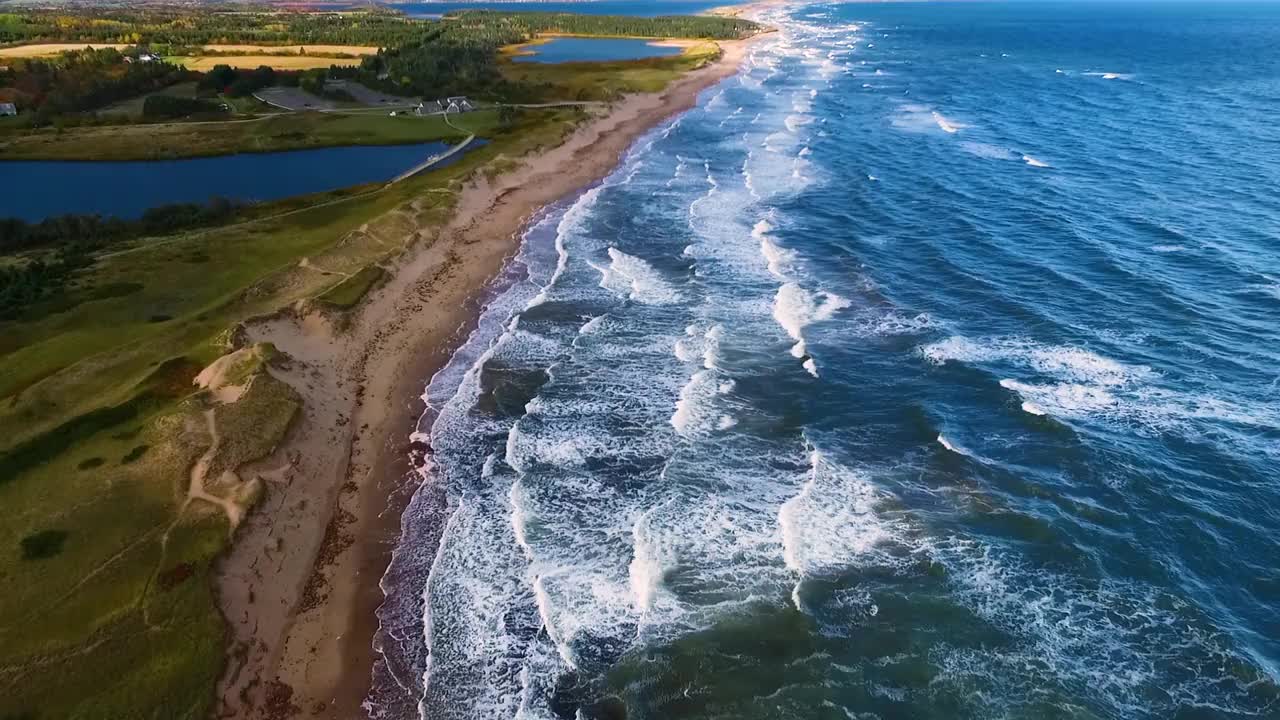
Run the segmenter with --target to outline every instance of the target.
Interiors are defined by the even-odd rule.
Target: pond
[[[0,193],[0,218],[15,217],[32,222],[62,214],[94,214],[134,219],[150,208],[177,203],[204,202],[216,196],[252,202],[334,190],[355,185],[389,180],[450,147],[447,143],[434,142],[404,145],[339,147],[173,160],[102,162],[76,161],[0,161],[0,177],[6,178]],[[447,164],[464,154],[458,153],[442,163]]]
[[[683,50],[679,47],[658,45],[652,40],[624,38],[596,38],[556,37],[544,43],[531,45],[521,49],[524,54],[512,57],[515,62],[559,63],[572,62],[605,62],[677,55]]]

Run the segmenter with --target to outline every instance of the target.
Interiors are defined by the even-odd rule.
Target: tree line
[[[225,224],[234,218],[245,205],[223,198],[215,198],[207,203],[184,203],[156,207],[133,219],[71,214],[53,217],[34,223],[15,218],[0,218],[0,256],[49,249],[55,250],[50,256],[0,266],[0,320],[14,319],[37,303],[62,294],[76,270],[91,265],[93,253],[118,242],[139,237],[164,235],[193,228]]]
[[[0,44],[46,42],[103,42],[158,45],[251,44],[283,44],[396,45],[411,39],[428,22],[385,11],[342,12],[260,11],[219,12],[196,8],[154,7],[130,8],[114,7],[69,6],[55,9],[33,9],[0,14]]]
[[[528,41],[541,34],[554,33],[585,35],[678,38],[733,39],[749,36],[761,29],[755,23],[735,18],[704,16],[673,16],[648,18],[541,12],[505,12],[478,10],[453,14],[423,32],[413,41],[384,50],[363,60],[359,72],[352,74],[365,84],[393,94],[433,97],[460,94],[472,94],[497,97],[509,100],[531,97],[530,89],[509,83],[498,68],[498,50],[502,47]]]
[[[525,36],[550,33],[585,35],[707,39],[726,40],[748,37],[761,29],[756,23],[738,18],[688,15],[647,17],[596,15],[555,12],[507,12],[484,10],[474,10],[452,15],[446,22],[456,30],[478,35],[493,34],[509,31]]]
[[[24,112],[35,112],[37,125],[57,115],[87,111],[163,88],[180,81],[188,75],[183,68],[158,60],[142,62],[113,48],[68,51],[52,58],[15,59],[8,62],[8,70],[0,75],[0,101],[13,102]]]

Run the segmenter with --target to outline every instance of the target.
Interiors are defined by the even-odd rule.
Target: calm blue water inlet
[[[513,57],[514,62],[558,63],[571,62],[606,62],[678,55],[681,51],[680,47],[655,45],[652,41],[639,39],[587,38],[564,37],[552,39],[544,43],[528,46],[524,51],[528,53]]]
[[[449,149],[445,142],[406,145],[345,147],[172,160],[115,162],[0,161],[0,173],[9,180],[0,191],[0,217],[15,217],[30,221],[63,214],[96,214],[126,218],[138,217],[149,208],[168,204],[206,201],[216,196],[246,201],[266,201],[391,179],[428,158]]]
[[[1275,109],[1280,101],[1280,5],[1265,3],[798,3],[767,18],[782,29],[753,48],[741,74],[706,92],[695,109],[642,138],[607,181],[545,214],[529,233],[468,343],[426,389],[431,409],[419,428],[433,450],[430,480],[405,518],[405,537],[387,580],[388,667],[409,700],[402,717],[674,720],[1017,719],[1211,720],[1280,717],[1280,195]]]

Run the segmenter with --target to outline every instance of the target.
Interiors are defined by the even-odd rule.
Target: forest
[[[51,58],[13,59],[0,76],[0,102],[14,102],[20,110],[37,114],[37,124],[57,115],[87,111],[162,88],[184,79],[187,74],[182,68],[161,61],[135,62],[133,57],[111,48],[70,51]]]
[[[0,14],[0,42],[73,41],[126,42],[155,49],[198,46],[204,43],[328,43],[378,45],[384,49],[375,56],[366,57],[358,70],[336,72],[394,95],[435,97],[458,94],[509,100],[532,100],[537,92],[505,81],[498,69],[498,49],[547,33],[618,36],[730,39],[748,36],[759,29],[754,23],[736,18],[701,16],[637,17],[578,15],[572,13],[468,11],[450,15],[440,21],[413,20],[387,11],[349,13],[259,12],[203,12],[182,8],[105,9],[81,8]],[[8,77],[0,77],[0,101],[14,101],[21,110],[39,110],[35,125],[43,124],[54,115],[87,111],[185,79],[180,69],[163,63],[130,63],[131,58],[112,49],[70,52],[49,60],[15,60]],[[202,88],[221,90],[240,97],[279,80],[259,74],[231,76],[218,67],[202,81]]]
[[[450,16],[433,26],[413,42],[381,51],[378,55],[365,58],[357,76],[362,83],[395,94],[413,94],[429,97],[464,94],[507,100],[532,100],[534,90],[507,83],[498,70],[498,48],[527,41],[540,34],[553,33],[585,35],[672,38],[735,39],[755,33],[760,28],[754,23],[742,19],[705,16],[636,17],[580,15],[567,13],[468,11]]]
[[[0,44],[48,42],[103,42],[152,45],[255,44],[318,44],[394,46],[409,41],[427,23],[386,11],[350,13],[274,11],[248,12],[217,12],[187,7],[99,8],[79,6],[73,8],[35,9],[0,14]]]

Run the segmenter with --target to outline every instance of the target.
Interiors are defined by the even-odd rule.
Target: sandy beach
[[[377,609],[383,598],[379,582],[397,538],[402,507],[412,490],[410,434],[425,408],[420,396],[427,381],[448,359],[473,322],[482,292],[517,248],[523,227],[539,209],[604,179],[635,139],[666,119],[695,105],[699,92],[736,73],[752,40],[721,43],[722,57],[680,79],[661,94],[634,95],[612,105],[608,113],[585,122],[566,142],[489,181],[479,176],[463,189],[454,217],[444,228],[429,229],[396,263],[387,282],[367,298],[350,324],[339,330],[324,315],[297,308],[244,325],[241,340],[273,343],[291,358],[287,368],[272,371],[303,394],[306,408],[281,449],[254,471],[270,481],[265,501],[244,523],[219,569],[217,591],[229,628],[229,664],[218,688],[218,718],[358,718],[370,684]]]

